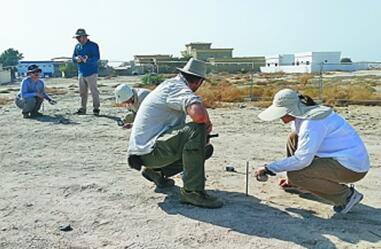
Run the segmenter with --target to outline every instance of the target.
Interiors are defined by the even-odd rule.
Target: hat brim
[[[196,74],[192,72],[185,70],[181,68],[177,68],[178,71],[188,74],[196,76],[201,78],[207,81],[209,81],[206,77],[198,74]]]
[[[279,119],[288,114],[288,109],[285,107],[280,107],[272,105],[265,110],[261,112],[258,116],[261,120],[268,121],[273,121]]]
[[[81,35],[75,35],[71,38],[76,38],[82,36],[90,36],[87,34],[83,34]]]
[[[39,67],[38,69],[27,71],[28,75],[29,73],[40,72],[41,74],[42,71]]]

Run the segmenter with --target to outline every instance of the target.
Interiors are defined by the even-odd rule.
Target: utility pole
[[[255,63],[253,60],[252,64],[251,77],[250,91],[249,95],[250,93],[250,101],[253,101],[253,91],[254,79],[254,75]]]
[[[325,63],[321,62],[320,65],[320,73],[319,88],[319,99],[322,101],[323,84],[323,64]]]

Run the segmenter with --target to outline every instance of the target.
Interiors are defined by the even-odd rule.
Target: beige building
[[[186,46],[186,50],[181,52],[184,57],[193,57],[193,58],[206,61],[211,58],[220,59],[232,58],[232,54],[233,48],[211,48],[211,43],[201,43],[195,42],[197,43],[191,43],[184,45]]]
[[[158,54],[156,55],[135,55],[134,58],[134,63],[136,66],[140,66],[148,64],[155,64],[160,61],[168,61],[172,60],[172,55],[162,55]]]
[[[245,72],[259,72],[261,67],[265,65],[265,57],[263,56],[254,56],[250,57],[237,57],[220,59],[216,59],[212,58],[208,59],[208,71],[213,72],[226,72],[230,73]]]
[[[237,57],[233,57],[233,48],[211,48],[212,43],[193,42],[185,45],[186,49],[181,52],[183,58],[177,58],[170,55],[162,55],[158,54],[154,55],[135,55],[132,67],[132,72],[139,74],[149,73],[153,72],[160,73],[175,73],[177,68],[183,67],[186,63],[188,59],[192,57],[196,59],[202,60],[207,62],[208,72],[226,72],[230,73],[251,72],[258,72],[261,66],[265,65],[265,56]]]
[[[159,73],[172,73],[176,72],[176,68],[181,67],[185,65],[187,61],[180,58],[176,58],[171,55],[162,55],[159,54],[155,55],[134,55],[133,68],[132,72],[137,74],[152,73],[152,72]]]

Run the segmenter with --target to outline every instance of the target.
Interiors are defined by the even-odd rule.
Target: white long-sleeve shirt
[[[276,173],[284,171],[294,171],[302,169],[310,165],[315,156],[322,158],[331,158],[337,160],[340,164],[349,169],[358,173],[367,172],[369,169],[369,156],[364,144],[359,136],[352,126],[343,118],[334,112],[327,117],[319,120],[311,120],[295,119],[292,124],[292,130],[298,134],[298,140],[297,149],[294,155],[285,159],[270,163],[267,167],[269,170]]]

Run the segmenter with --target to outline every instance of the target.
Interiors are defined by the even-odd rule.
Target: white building
[[[9,70],[3,69],[2,65],[0,63],[0,84],[3,84],[11,82],[11,71]]]
[[[280,55],[267,56],[265,57],[266,63],[266,67],[274,67],[286,65],[293,65],[294,61],[294,55],[292,54],[278,54]]]
[[[266,63],[265,67],[261,67],[261,72],[270,73],[280,72],[291,73],[313,73],[331,71],[348,71],[363,70],[368,68],[364,64],[358,63],[341,63],[341,52],[304,52],[300,53],[272,56],[266,57]]]

